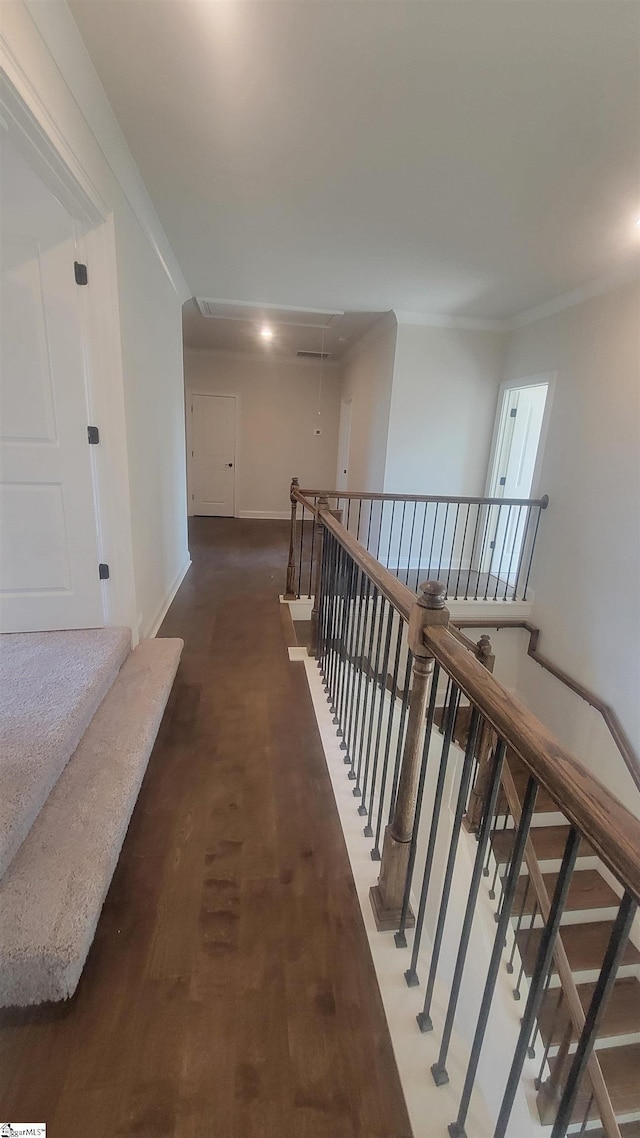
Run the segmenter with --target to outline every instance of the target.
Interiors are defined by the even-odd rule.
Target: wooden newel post
[[[297,500],[294,496],[294,490],[297,490],[299,486],[298,478],[294,477],[291,482],[290,493],[291,511],[289,556],[287,568],[286,583],[286,589],[284,595],[284,600],[291,600],[296,599],[297,595],[295,584],[295,551],[297,547]]]
[[[449,612],[445,605],[445,587],[438,582],[428,581],[420,586],[420,593],[411,611],[408,629],[409,646],[414,657],[409,715],[394,815],[385,831],[379,883],[370,890],[370,898],[378,931],[394,930],[399,927],[413,828],[427,704],[434,667],[434,662],[423,642],[423,632],[429,626],[449,624]],[[410,912],[406,924],[411,927],[416,922]]]
[[[318,640],[319,615],[320,597],[322,585],[322,569],[324,526],[320,512],[329,508],[329,502],[327,497],[321,496],[318,501],[314,524],[316,528],[314,543],[313,587],[314,591],[313,605],[311,615],[311,633],[309,655],[315,657],[317,652]]]

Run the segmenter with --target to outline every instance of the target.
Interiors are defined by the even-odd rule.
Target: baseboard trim
[[[166,595],[158,609],[152,622],[149,631],[144,634],[144,638],[155,638],[159,629],[174,598],[192,563],[190,556],[188,556],[187,560],[176,576]]]
[[[237,516],[242,519],[256,519],[279,520],[290,520],[290,510],[282,511],[240,510]]]

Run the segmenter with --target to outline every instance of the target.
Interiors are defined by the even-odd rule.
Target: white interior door
[[[492,478],[491,496],[506,498],[530,498],[537,458],[548,390],[548,382],[518,387],[508,387],[504,393]],[[517,570],[520,550],[525,531],[527,514],[523,508],[493,507],[493,536],[488,558],[491,573],[504,578],[511,566],[512,573]]]
[[[235,516],[235,478],[236,400],[233,396],[193,394],[192,399],[192,434],[193,510],[196,515],[221,516]]]
[[[343,400],[341,404],[339,431],[336,490],[346,490],[348,486],[348,475],[350,444],[351,428],[352,401]]]
[[[101,626],[104,622],[98,558],[94,493],[87,430],[88,425],[81,314],[74,272],[75,232],[73,220],[8,139],[1,140],[0,248],[2,289],[0,399],[0,630],[27,631]]]

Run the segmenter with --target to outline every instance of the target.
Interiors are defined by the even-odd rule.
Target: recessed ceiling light
[[[274,334],[273,331],[269,326],[266,325],[261,328],[260,332],[260,336],[265,340],[271,340]]]

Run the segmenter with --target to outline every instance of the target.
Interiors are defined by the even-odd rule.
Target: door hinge
[[[76,284],[81,285],[88,285],[88,275],[87,266],[81,262],[74,261],[74,271]]]
[[[99,444],[100,440],[99,431],[98,427],[94,426],[87,426],[88,441],[90,445]]]
[[[105,563],[99,563],[99,580],[108,580],[110,576],[110,572],[109,565]]]
[[[495,549],[495,541],[491,541],[489,546],[491,550]]]
[[[516,417],[517,413],[517,408],[512,408],[510,411],[510,416],[512,417]]]
[[[506,476],[502,476],[499,480],[499,485],[504,486],[506,483]]]

